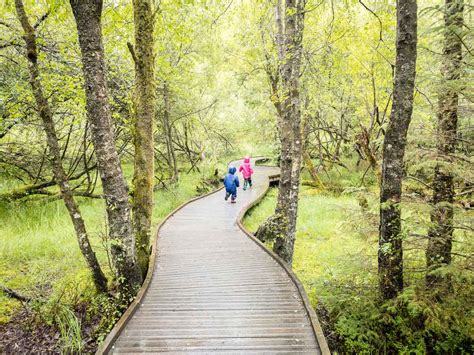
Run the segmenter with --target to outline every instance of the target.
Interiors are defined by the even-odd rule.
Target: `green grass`
[[[60,292],[62,281],[66,281],[67,275],[73,275],[78,284],[83,284],[88,277],[85,263],[79,250],[73,228],[66,210],[61,200],[48,203],[36,202],[27,202],[7,203],[0,205],[0,218],[3,222],[0,226],[0,232],[2,239],[0,250],[0,280],[8,286],[22,293],[36,297],[46,297],[52,290]],[[103,202],[98,200],[81,200],[81,209],[87,224],[91,241],[94,246],[100,260],[106,268],[105,255],[102,249],[98,248],[100,244],[98,233],[102,230],[104,225]],[[0,296],[0,321],[6,321],[14,308],[18,306],[18,302]]]
[[[374,258],[361,264],[360,255],[376,256],[376,242],[372,235],[368,236],[361,234],[360,228],[366,227],[365,223],[361,223],[357,228],[353,228],[351,215],[360,214],[360,208],[355,197],[348,195],[337,196],[330,193],[321,193],[314,188],[302,187],[300,194],[298,222],[298,228],[296,238],[293,269],[303,283],[315,307],[321,295],[330,297],[330,294],[323,295],[325,288],[320,286],[335,279],[339,280],[347,278],[360,277],[359,269],[363,266],[367,273],[367,281],[374,273]],[[249,230],[255,231],[262,222],[273,212],[276,201],[277,189],[271,189],[263,201],[246,216],[244,223]]]

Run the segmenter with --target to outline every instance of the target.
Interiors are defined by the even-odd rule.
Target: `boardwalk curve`
[[[299,281],[280,259],[244,230],[240,222],[246,210],[264,196],[269,184],[269,178],[278,174],[278,167],[256,166],[253,188],[247,191],[239,189],[237,203],[233,205],[224,201],[222,191],[215,192],[189,202],[171,214],[159,227],[158,236],[151,263],[151,269],[137,298],[122,317],[99,349],[98,354],[167,353],[265,354],[330,354],[316,316]]]

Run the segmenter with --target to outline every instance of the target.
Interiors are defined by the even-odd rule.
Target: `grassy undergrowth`
[[[423,284],[426,239],[418,237],[425,234],[430,211],[425,203],[407,198],[403,205],[403,212],[405,240],[405,291],[396,301],[381,306],[377,297],[377,265],[378,205],[377,186],[373,177],[369,177],[367,188],[360,188],[361,172],[354,168],[350,171],[331,172],[326,176],[321,176],[325,188],[301,187],[293,269],[304,285],[313,306],[318,312],[333,350],[342,353],[404,353],[423,354],[429,351],[433,353],[471,353],[474,327],[472,266],[469,271],[469,259],[454,257],[453,267],[450,271],[453,275],[453,292],[445,296],[442,302],[435,302]],[[273,211],[276,203],[277,189],[271,189],[263,201],[247,214],[244,223],[250,231],[256,231],[258,227]],[[454,252],[473,255],[472,236],[462,231],[457,231]],[[472,212],[458,211],[457,223],[469,223],[472,218]]]

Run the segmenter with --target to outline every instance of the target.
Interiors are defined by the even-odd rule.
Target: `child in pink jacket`
[[[252,187],[252,181],[251,177],[254,172],[252,168],[251,169],[250,158],[246,156],[243,163],[239,168],[239,172],[243,172],[242,173],[244,179],[244,183],[243,190],[247,190],[247,187]]]

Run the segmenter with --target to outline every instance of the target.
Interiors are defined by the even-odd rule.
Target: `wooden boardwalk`
[[[223,190],[193,201],[178,210],[160,226],[157,243],[157,254],[153,256],[153,268],[136,300],[124,315],[103,344],[98,353],[126,354],[147,352],[151,353],[224,354],[328,354],[327,346],[314,313],[300,284],[280,260],[239,227],[240,218],[250,205],[263,196],[268,187],[270,176],[279,173],[277,168],[257,166],[255,170],[253,189],[246,191],[239,190],[236,204],[225,203]],[[238,167],[239,161],[233,164]]]

